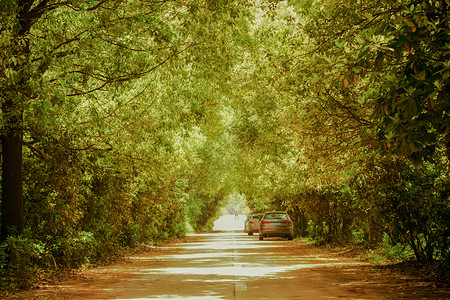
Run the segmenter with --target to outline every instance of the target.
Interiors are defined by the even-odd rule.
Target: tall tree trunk
[[[15,105],[14,101],[7,99],[2,109],[7,119],[7,133],[1,137],[2,151],[2,188],[1,211],[1,236],[0,240],[4,241],[8,236],[22,233],[24,228],[23,197],[22,193],[23,189],[22,184],[23,179],[22,162],[22,147],[23,143],[22,132],[22,112],[20,106]]]
[[[1,185],[2,189],[1,210],[1,228],[0,241],[5,241],[10,235],[20,235],[24,229],[23,181],[23,159],[22,155],[23,141],[23,102],[28,89],[26,85],[28,80],[27,73],[22,71],[25,70],[26,61],[21,64],[14,63],[9,66],[22,76],[17,84],[13,81],[10,86],[6,86],[0,93],[5,100],[1,108],[3,113],[4,131],[1,137],[2,153],[2,181]],[[29,32],[31,24],[31,20],[29,14],[29,10],[33,2],[32,0],[16,0],[18,7],[17,14],[18,22],[14,31],[15,35],[11,42],[12,51],[8,54],[21,59],[29,56],[29,43],[26,37]]]

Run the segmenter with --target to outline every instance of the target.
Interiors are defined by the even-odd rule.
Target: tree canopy
[[[449,0],[366,1],[362,0],[329,1],[307,0],[278,1],[194,0],[179,1],[117,0],[0,0],[0,126],[2,170],[0,276],[25,286],[33,282],[35,269],[71,268],[98,261],[122,249],[184,235],[188,229],[207,230],[229,201],[245,199],[250,210],[285,209],[292,215],[298,235],[310,235],[320,242],[351,242],[361,245],[402,245],[410,250],[401,252],[424,261],[449,261],[449,136]]]

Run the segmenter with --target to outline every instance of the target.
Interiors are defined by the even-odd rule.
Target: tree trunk
[[[306,236],[307,234],[308,219],[306,217],[304,212],[302,211],[300,211],[298,215],[298,226],[299,226],[297,230],[298,230],[298,234],[301,236]]]
[[[352,237],[351,226],[353,222],[353,218],[352,218],[350,213],[347,210],[348,215],[344,215],[342,218],[342,240],[345,241],[349,241],[351,238]]]
[[[375,217],[374,215],[373,217],[369,211],[368,229],[369,231],[369,243],[370,245],[374,245],[378,243],[382,240],[382,228],[379,223],[379,222]]]
[[[2,189],[1,197],[1,228],[0,241],[5,241],[10,235],[19,235],[23,233],[24,227],[23,182],[23,159],[22,155],[23,141],[23,102],[28,89],[26,85],[28,80],[27,75],[25,63],[20,64],[10,63],[10,67],[22,76],[18,83],[12,82],[10,86],[4,87],[4,90],[0,90],[0,94],[5,100],[1,108],[3,113],[4,131],[1,137],[2,153],[2,181],[1,185]],[[32,5],[33,1],[27,0],[23,0],[17,2],[18,8],[16,15],[19,21],[14,31],[16,34],[11,42],[11,51],[9,55],[20,58],[29,56],[29,42],[26,37],[30,29],[31,21],[29,13],[29,9]]]
[[[21,108],[16,106],[12,100],[6,100],[2,109],[6,117],[7,131],[1,138],[2,150],[2,188],[1,211],[1,236],[0,240],[3,241],[10,235],[18,235],[22,233],[24,228],[24,220],[22,186],[23,177],[22,164],[22,146],[23,144],[21,126],[22,118],[22,113]]]

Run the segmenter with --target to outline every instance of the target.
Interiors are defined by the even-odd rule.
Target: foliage
[[[245,195],[237,194],[229,194],[227,204],[223,211],[224,211],[224,214],[232,215],[236,213],[240,215],[246,215],[250,214],[250,211],[247,205],[247,203]],[[253,212],[257,212],[256,210]]]
[[[0,136],[11,134],[10,120],[23,136],[23,191],[27,237],[13,236],[5,240],[2,255],[1,276],[12,282],[23,280],[22,287],[33,283],[40,271],[47,269],[66,270],[107,260],[120,250],[184,235],[189,225],[199,230],[208,229],[223,201],[224,193],[230,186],[222,169],[227,163],[221,123],[222,106],[219,100],[226,97],[227,86],[222,75],[229,69],[236,54],[234,45],[226,42],[232,33],[230,25],[245,12],[246,2],[220,1],[189,1],[181,3],[165,1],[66,1],[16,2],[2,1],[1,20],[0,76],[1,117]],[[24,252],[23,263],[8,253]],[[33,245],[39,245],[40,253],[34,252]],[[1,159],[9,160],[4,151]],[[2,198],[2,204],[9,203],[7,198]],[[20,122],[11,116],[20,115]],[[2,219],[8,218],[4,209]],[[2,174],[3,183],[7,175]]]
[[[24,288],[34,283],[37,279],[36,272],[38,269],[38,263],[44,259],[44,245],[38,241],[34,241],[28,237],[10,237],[0,245],[0,266],[2,281],[0,288],[9,288],[13,287]]]
[[[343,112],[340,119],[345,116],[369,127],[367,132],[370,139],[376,138],[376,142],[371,142],[373,146],[416,160],[432,158],[437,149],[444,152],[447,144],[448,128],[448,63],[448,3],[444,1],[379,1],[375,2],[361,1],[345,1],[341,3],[334,1],[327,7],[323,6],[316,10],[311,6],[307,8],[309,14],[306,29],[316,56],[307,59],[307,63],[314,63],[314,75],[311,84],[317,91],[332,115],[336,109]],[[307,1],[308,6],[316,1]]]
[[[382,160],[378,162],[372,173],[365,172],[357,178],[357,189],[362,199],[370,194],[374,200],[371,204],[376,218],[382,218],[379,222],[394,244],[400,243],[409,245],[419,260],[424,261],[431,261],[435,259],[448,260],[449,227],[448,222],[450,215],[449,207],[448,188],[441,185],[442,181],[448,182],[447,171],[437,168],[433,165],[426,164],[422,168],[413,166],[405,161]],[[374,168],[370,164],[367,168]]]
[[[440,183],[448,179],[448,53],[448,3],[444,1],[333,1],[325,3],[312,0],[283,2],[267,7],[261,1],[250,24],[248,52],[238,69],[239,86],[243,89],[241,101],[233,104],[236,114],[233,132],[236,137],[236,150],[241,187],[249,197],[249,206],[284,209],[291,211],[300,235],[309,233],[322,242],[356,242],[372,247],[382,242],[386,233],[392,240],[392,244],[411,247],[419,261],[448,260],[448,194]],[[395,157],[394,169],[384,168]]]
[[[411,260],[414,255],[414,253],[411,248],[407,245],[400,243],[392,243],[392,242],[386,233],[383,237],[382,242],[378,245],[376,249],[371,249],[368,253],[365,258],[370,261],[374,261],[378,263],[382,263],[388,261],[388,262],[405,261]]]
[[[209,230],[221,206],[244,210],[242,198],[252,212],[283,208],[292,215],[297,236],[311,236],[321,243],[352,243],[376,249],[381,245],[385,255],[401,256],[411,250],[419,261],[449,261],[449,94],[448,0],[364,1],[360,0],[234,1],[94,1],[0,1],[0,134],[2,141],[2,204],[24,203],[24,234],[14,235],[11,228],[0,249],[0,275],[7,285],[28,286],[47,269],[64,270],[105,261],[120,250],[183,235],[188,229]],[[5,162],[20,172],[23,159],[23,173],[12,179]],[[13,182],[20,193],[14,196],[6,182]],[[2,207],[2,222],[11,218]],[[20,147],[10,150],[11,140]]]

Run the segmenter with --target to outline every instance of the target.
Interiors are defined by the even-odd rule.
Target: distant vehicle
[[[293,240],[293,225],[292,221],[286,212],[282,211],[271,211],[263,214],[263,215],[259,223],[259,240],[263,240],[265,236],[266,237],[285,237],[289,240]]]
[[[263,214],[261,213],[257,213],[255,214],[249,215],[247,221],[246,220],[246,225],[244,231],[248,233],[248,235],[253,235],[253,233],[258,233],[259,231],[259,222]]]
[[[247,233],[249,229],[248,227],[248,223],[252,215],[247,215],[246,219],[244,223],[244,232],[245,232]]]

